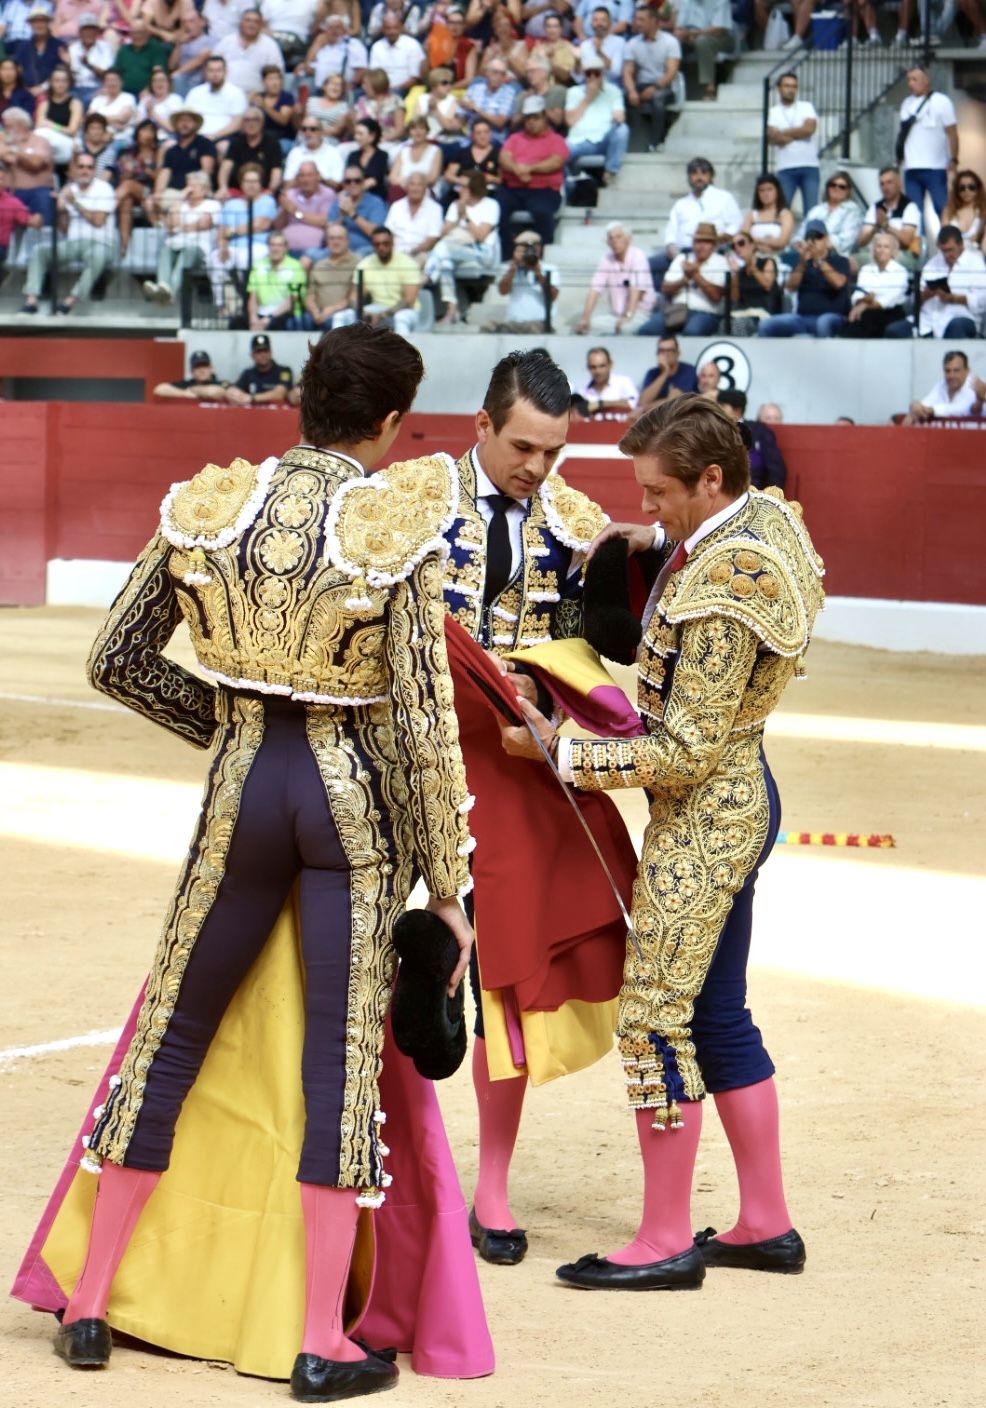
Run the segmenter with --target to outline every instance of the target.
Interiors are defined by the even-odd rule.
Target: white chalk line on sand
[[[76,700],[22,693],[0,691],[0,700],[12,702],[38,704],[51,707],[68,708],[123,713],[127,712],[122,706],[108,701],[92,700]]]
[[[21,1060],[28,1060],[59,1052],[68,1051],[82,1047],[92,1047],[113,1044],[119,1039],[121,1028],[116,1028],[98,1031],[92,1031],[73,1037],[64,1038],[39,1044],[7,1048],[0,1051],[0,1069],[4,1069]]]

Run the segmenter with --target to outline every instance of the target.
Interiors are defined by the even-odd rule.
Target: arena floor
[[[986,966],[983,955],[986,758],[982,660],[879,653],[816,643],[808,682],[792,688],[767,738],[790,830],[895,833],[897,849],[860,851],[779,847],[761,879],[751,1003],[779,1066],[790,1202],[810,1255],[802,1278],[711,1271],[701,1295],[580,1295],[553,1282],[553,1267],[584,1252],[621,1245],[636,1224],[639,1188],[635,1142],[615,1061],[531,1094],[515,1165],[513,1209],[530,1233],[531,1253],[519,1269],[480,1268],[499,1361],[495,1377],[458,1384],[404,1375],[389,1404],[475,1408],[681,1403],[727,1408],[978,1408],[986,1225],[981,1092],[986,1075]],[[4,856],[0,917],[3,1123],[0,1272],[8,1285],[108,1054],[108,1031],[121,1021],[142,978],[191,824],[203,776],[202,755],[87,691],[82,665],[99,613],[40,608],[0,614],[0,786]],[[73,1376],[51,1355],[51,1320],[8,1300],[2,1307],[3,1400],[20,1408],[265,1404],[289,1400],[285,1386],[242,1377],[227,1368],[121,1347],[106,1374]],[[729,1226],[736,1202],[728,1150],[710,1107],[696,1180],[695,1225]],[[465,1188],[474,1176],[475,1121],[465,1068],[441,1092]]]

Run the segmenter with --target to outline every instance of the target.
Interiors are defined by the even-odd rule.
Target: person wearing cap
[[[533,95],[525,100],[522,108],[523,128],[509,136],[500,150],[499,164],[503,179],[498,195],[502,213],[500,226],[501,246],[505,259],[512,259],[515,228],[510,224],[514,212],[523,212],[530,217],[542,246],[552,242],[554,235],[554,221],[561,203],[561,192],[569,149],[564,137],[548,128],[544,99]]]
[[[671,324],[667,308],[657,311],[638,329],[639,334],[662,336],[665,331],[677,331],[684,335],[710,335],[716,332],[720,325],[729,270],[726,260],[717,250],[719,235],[714,225],[702,222],[694,229],[691,252],[678,254],[672,262],[661,287],[665,299],[672,307],[683,310]]]
[[[806,222],[803,240],[796,240],[794,246],[799,261],[786,280],[786,291],[797,295],[795,312],[779,314],[760,320],[757,330],[757,337],[791,337],[804,334],[817,337],[836,337],[850,310],[850,261],[832,249],[828,231],[822,221],[813,219]]]
[[[735,198],[727,191],[715,185],[715,171],[711,161],[698,155],[689,161],[686,168],[689,194],[676,200],[672,206],[665,233],[665,248],[650,259],[655,286],[660,284],[674,258],[680,253],[691,252],[694,229],[701,222],[714,225],[722,238],[731,237],[740,229],[743,217]]]
[[[629,26],[625,26],[621,33],[614,32],[614,21],[606,4],[593,3],[591,8],[587,37],[583,38],[579,51],[579,62],[583,73],[585,60],[590,54],[597,54],[605,63],[605,79],[623,89],[623,67]]]
[[[156,384],[153,394],[156,399],[183,399],[189,401],[225,401],[227,384],[219,379],[214,369],[208,352],[200,350],[192,353],[189,362],[190,374],[187,378]]]
[[[250,341],[250,350],[252,365],[243,371],[235,383],[227,388],[227,400],[232,405],[249,406],[286,404],[293,385],[293,378],[290,368],[278,364],[274,361],[270,337],[264,332],[254,334]]]
[[[204,69],[204,81],[191,89],[186,100],[187,106],[192,110],[200,113],[203,119],[202,133],[213,142],[220,143],[240,130],[243,116],[248,104],[245,92],[227,79],[225,59],[214,54],[207,59]]]
[[[542,261],[543,248],[540,235],[528,229],[515,237],[511,259],[498,282],[498,292],[509,300],[502,319],[486,321],[482,326],[482,332],[541,333],[548,330],[548,309],[559,296],[561,277],[556,265]]]
[[[81,270],[71,290],[57,305],[57,313],[65,315],[70,314],[78,301],[88,299],[94,284],[115,257],[117,247],[115,214],[116,204],[115,194],[108,182],[96,178],[95,162],[88,154],[80,153],[72,160],[70,179],[59,192],[56,199],[58,225],[61,236],[58,246],[59,261],[81,265]],[[20,311],[27,314],[37,313],[45,277],[51,264],[53,251],[51,243],[46,240],[36,244],[31,253],[24,285],[25,302]]]
[[[216,145],[202,133],[203,119],[202,114],[186,105],[172,113],[172,121],[177,138],[165,149],[155,183],[155,196],[159,198],[167,190],[184,190],[189,174],[200,171],[212,178],[215,174],[218,155]]]
[[[647,123],[649,132],[649,150],[656,150],[664,141],[667,129],[667,112],[675,94],[674,86],[679,73],[682,57],[680,44],[673,35],[660,28],[657,10],[649,4],[637,4],[634,17],[634,33],[626,44],[623,67],[623,85],[630,116],[638,115]]]
[[[0,44],[5,45],[8,56],[12,55],[13,46],[18,42],[31,39],[29,16],[32,9],[42,8],[51,16],[54,7],[43,0],[5,0],[0,6]]]
[[[716,71],[720,56],[731,54],[735,50],[736,38],[730,0],[682,0],[676,19],[675,34],[686,53],[694,54],[698,67],[698,77],[705,100],[714,100],[717,95]]]
[[[25,87],[37,98],[45,91],[52,71],[57,65],[66,63],[68,58],[66,48],[52,33],[52,23],[48,8],[44,5],[35,4],[28,13],[30,38],[14,43],[10,49],[11,56],[20,67]]]
[[[565,117],[569,150],[569,165],[571,170],[578,171],[582,157],[603,155],[604,161],[603,184],[609,184],[619,172],[626,154],[629,138],[622,95],[616,87],[604,79],[605,60],[594,52],[584,58],[582,65],[584,82],[567,90]]]
[[[80,16],[78,27],[78,36],[71,41],[68,47],[68,62],[72,75],[74,95],[86,106],[101,86],[106,73],[113,64],[115,53],[114,47],[103,35],[103,28],[97,15],[90,10]]]

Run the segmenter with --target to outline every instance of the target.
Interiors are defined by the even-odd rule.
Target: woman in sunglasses
[[[777,262],[773,255],[757,247],[748,231],[742,230],[734,238],[726,258],[730,273],[731,332],[737,336],[755,336],[759,319],[781,312],[782,303]]]
[[[970,169],[958,171],[942,216],[942,224],[957,227],[962,233],[965,248],[975,250],[981,247],[986,248],[986,190],[980,177]]]
[[[852,199],[852,187],[849,175],[843,171],[838,171],[828,178],[824,190],[823,200],[807,212],[805,225],[812,220],[820,220],[825,225],[834,249],[841,255],[848,258],[855,249],[862,222],[863,212],[857,202]]]
[[[795,222],[779,180],[774,174],[764,173],[757,178],[750,210],[746,211],[741,230],[750,239],[758,255],[775,255],[789,247],[794,231]]]

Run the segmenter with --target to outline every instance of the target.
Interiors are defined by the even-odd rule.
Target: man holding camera
[[[542,261],[543,246],[539,235],[532,231],[523,231],[514,241],[512,256],[498,284],[499,294],[508,298],[505,319],[485,322],[480,330],[484,332],[539,333],[549,331],[549,310],[559,293],[559,273],[556,266]]]
[[[774,315],[761,320],[757,329],[757,337],[791,337],[802,334],[818,337],[836,337],[850,309],[850,265],[849,260],[832,250],[827,229],[821,220],[809,220],[805,227],[805,238],[794,245],[798,258],[798,264],[789,276],[786,289],[797,294],[797,312]]]

